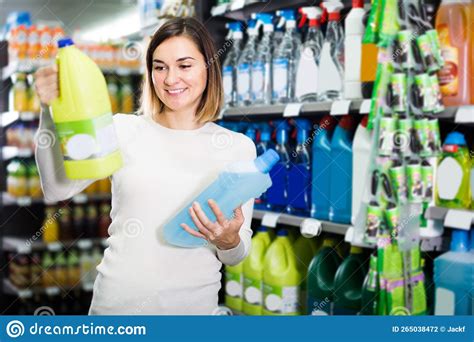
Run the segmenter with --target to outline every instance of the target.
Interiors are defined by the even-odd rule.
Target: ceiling
[[[45,21],[60,21],[65,29],[67,34],[72,34],[76,31],[84,32],[99,28],[103,25],[114,21],[118,17],[123,17],[131,13],[135,13],[138,18],[138,11],[137,0],[0,0],[0,28],[4,24],[9,13],[13,11],[26,11],[30,12],[33,23],[39,23]],[[134,20],[133,25],[137,25]]]

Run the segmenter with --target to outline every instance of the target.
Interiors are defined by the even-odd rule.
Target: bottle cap
[[[355,126],[355,120],[353,116],[351,115],[346,115],[342,117],[342,118],[339,122],[339,126],[344,129],[347,130],[352,130]]]
[[[268,173],[271,169],[279,160],[279,156],[275,150],[271,149],[270,149],[263,153],[262,155],[255,159],[255,164],[258,170],[263,173]]]
[[[74,43],[72,39],[70,38],[64,38],[59,40],[58,41],[58,48],[62,48],[68,46],[74,45]]]
[[[267,142],[271,140],[271,133],[267,130],[262,130],[261,133],[260,140],[263,142]]]
[[[467,252],[468,250],[468,239],[469,241],[468,231],[458,229],[454,229],[452,232],[450,250],[456,252]]]
[[[257,232],[268,232],[268,228],[265,226],[259,226],[261,227],[257,228]]]
[[[365,128],[367,127],[368,121],[368,115],[365,115],[362,119],[360,124]]]
[[[320,120],[319,125],[319,129],[322,129],[330,131],[333,130],[337,123],[337,122],[334,117],[330,115],[326,115]]]
[[[287,229],[281,229],[277,231],[277,236],[283,236],[281,237],[289,236],[289,233]]]
[[[450,133],[449,133],[445,140],[444,144],[447,145],[451,145],[466,146],[467,144],[465,138],[463,134],[459,132],[452,132]]]
[[[364,6],[364,0],[352,0],[352,8],[363,8]]]

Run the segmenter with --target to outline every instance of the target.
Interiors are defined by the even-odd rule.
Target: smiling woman
[[[242,261],[249,252],[252,232],[250,225],[252,216],[253,200],[244,203],[234,211],[232,217],[225,217],[216,202],[210,198],[207,204],[217,218],[215,222],[207,217],[202,207],[193,204],[189,209],[189,214],[199,233],[184,225],[176,228],[209,242],[206,246],[197,248],[181,248],[167,244],[163,237],[163,226],[205,188],[232,162],[256,159],[255,144],[244,135],[227,130],[212,122],[218,117],[222,101],[222,87],[219,63],[211,59],[215,54],[212,40],[203,25],[193,18],[172,19],[160,28],[152,37],[146,56],[146,70],[140,115],[115,114],[114,123],[124,166],[112,175],[112,222],[108,230],[110,236],[103,260],[97,268],[98,274],[95,282],[90,314],[102,315],[125,314],[212,314],[217,308],[222,264],[235,265]],[[36,157],[45,196],[49,201],[60,201],[74,196],[96,180],[71,181],[65,177],[59,145],[55,143],[47,148],[36,148]],[[35,75],[37,92],[43,104],[49,104],[59,93],[56,68],[50,67],[39,70]],[[45,105],[40,118],[40,130],[54,131],[54,124]]]

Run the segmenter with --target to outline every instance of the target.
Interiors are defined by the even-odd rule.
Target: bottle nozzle
[[[263,173],[269,173],[269,172],[272,168],[280,159],[279,155],[278,154],[275,150],[271,149],[270,149],[263,153],[262,155],[255,159],[255,164],[258,170]]]

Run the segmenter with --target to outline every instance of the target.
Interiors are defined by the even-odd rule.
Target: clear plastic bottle
[[[247,29],[248,39],[243,51],[238,60],[237,69],[237,106],[245,106],[251,104],[251,93],[252,69],[251,67],[254,60],[257,48],[258,31],[257,29],[255,20],[249,20]]]
[[[240,54],[241,48],[241,44],[243,35],[240,24],[237,22],[232,22],[234,23],[229,23],[225,26],[229,29],[228,39],[227,40],[232,46],[225,59],[222,66],[223,74],[224,98],[225,105],[232,106],[236,105],[237,101],[237,78],[236,74],[237,70],[237,62]]]

